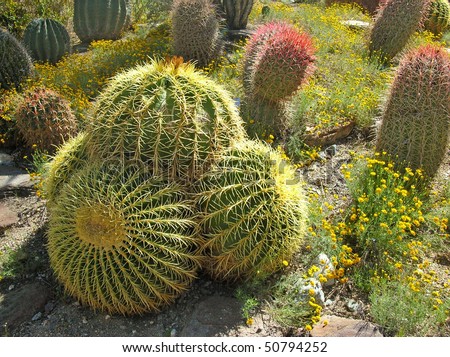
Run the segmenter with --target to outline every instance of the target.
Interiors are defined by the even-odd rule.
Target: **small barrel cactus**
[[[305,196],[300,179],[290,165],[283,161],[281,154],[260,142],[242,141],[222,153],[216,165],[196,183],[197,202],[202,230],[206,241],[204,245],[205,269],[216,279],[232,281],[267,276],[283,266],[301,245],[306,227],[307,211]]]
[[[235,30],[244,29],[247,27],[248,19],[254,3],[254,0],[223,0],[223,5],[225,12],[227,23],[228,29]]]
[[[219,57],[223,47],[223,40],[219,31],[219,20],[217,16],[215,7],[210,0],[174,0],[171,13],[174,54],[182,57],[186,61],[193,61],[200,67],[205,67],[213,60]]]
[[[47,62],[54,64],[59,61],[62,57],[70,51],[70,37],[65,27],[60,22],[50,19],[44,19],[40,18],[34,20],[26,27],[23,41],[25,46],[34,60],[41,62]]]
[[[68,102],[55,91],[42,87],[26,92],[22,102],[17,109],[15,116],[18,129],[28,146],[35,147],[40,150],[50,152],[54,152],[56,147],[60,145],[66,140],[75,135],[77,130],[77,122]]]
[[[43,190],[44,196],[47,200],[47,203],[49,207],[53,205],[57,202],[60,192],[64,186],[76,172],[86,167],[88,163],[93,161],[94,158],[90,158],[88,154],[89,136],[86,132],[80,132],[78,135],[68,140],[60,147],[55,155],[50,162],[46,165],[45,170]]]
[[[115,40],[120,38],[126,24],[127,18],[127,13],[129,13],[129,5],[127,0],[74,0],[74,31],[83,43],[87,43],[98,40]]]
[[[33,74],[34,68],[31,59],[23,45],[10,33],[0,27],[0,88],[6,89],[19,88],[22,82]]]
[[[445,31],[450,27],[450,5],[448,0],[431,0],[430,7],[424,23],[424,29],[429,31],[436,35],[442,34]]]
[[[397,54],[401,52],[414,32],[421,28],[424,16],[428,11],[430,0],[388,0],[381,4],[377,13],[374,24],[370,32],[369,45],[368,43],[370,57],[378,57],[381,63],[386,63],[392,60]]]
[[[246,136],[239,114],[232,98],[224,89],[195,68],[192,64],[172,61],[155,61],[149,64],[140,66],[116,76],[99,96],[95,105],[90,129],[92,133],[92,149],[95,154],[105,158],[116,156],[124,160],[148,163],[155,174],[163,174],[172,179],[192,181],[204,171],[214,158],[217,151],[228,147],[233,140],[240,140]]]
[[[377,151],[381,152],[385,151],[402,167],[408,166],[412,169],[423,169],[428,177],[432,178],[436,173],[445,155],[450,131],[450,57],[443,48],[428,45],[412,51],[403,58],[398,69],[385,106],[377,141]]]
[[[73,176],[63,189],[49,217],[48,248],[50,262],[56,276],[68,292],[84,304],[105,312],[124,315],[141,314],[148,311],[155,311],[172,302],[187,289],[195,277],[199,266],[197,227],[193,220],[192,204],[186,198],[186,193],[175,184],[168,184],[135,168],[121,168],[121,164],[101,166],[94,164],[87,167]]]

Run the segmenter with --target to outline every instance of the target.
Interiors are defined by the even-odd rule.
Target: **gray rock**
[[[14,165],[14,162],[12,156],[8,154],[1,152],[0,153],[0,165],[6,166],[10,166]]]
[[[0,165],[0,191],[29,190],[33,188],[33,182],[32,182],[29,174],[25,171],[16,167],[10,166]]]
[[[311,332],[311,337],[383,337],[377,326],[367,321],[351,319],[334,316],[323,316],[320,322],[316,324]]]
[[[2,202],[0,202],[0,232],[17,223],[18,223],[19,219],[18,214],[9,207],[6,203]]]
[[[208,337],[217,336],[225,332],[229,329],[242,323],[241,309],[242,307],[241,303],[236,299],[231,297],[226,297],[217,295],[213,295],[200,301],[180,333],[180,336],[185,337]]]
[[[314,265],[316,265],[319,269],[318,271],[314,273],[314,277],[319,280],[319,276],[322,275],[325,277],[335,272],[335,269],[331,261],[328,256],[324,253],[322,253],[318,255],[318,256],[314,261]],[[334,285],[335,281],[335,279],[330,279],[325,282],[321,284],[323,285],[321,286],[326,287]]]
[[[323,290],[320,281],[314,278],[310,278],[304,279],[303,278],[299,280],[297,287],[298,289],[298,294],[299,300],[307,302],[312,295],[315,299],[315,302],[323,307],[325,304],[325,298]],[[311,294],[311,290],[314,290],[314,295]]]
[[[41,319],[42,315],[42,312],[39,312],[37,313],[33,316],[31,320],[33,321],[37,321],[37,320]]]
[[[49,288],[39,283],[32,283],[21,287],[5,294],[4,295],[0,294],[0,327],[6,327],[7,330],[15,328],[24,322],[28,321],[34,317],[39,311],[43,311],[46,304],[49,300],[51,296],[51,292]]]
[[[368,22],[356,20],[345,20],[347,21],[343,21],[342,24],[353,30],[360,31],[362,31],[367,29],[370,27],[370,23]]]

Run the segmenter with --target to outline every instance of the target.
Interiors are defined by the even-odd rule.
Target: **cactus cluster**
[[[229,94],[214,82],[196,70],[192,64],[178,64],[172,61],[170,63],[156,62],[142,66],[116,76],[99,97],[95,105],[90,131],[92,132],[92,147],[95,154],[107,158],[115,156],[128,160],[147,163],[154,173],[164,175],[171,180],[193,181],[206,169],[217,151],[228,146],[231,141],[243,139],[244,134],[240,117]]]
[[[127,22],[127,14],[129,14],[130,8],[129,0],[74,0],[74,31],[83,43],[89,43],[98,40],[116,40],[120,38]]]
[[[64,55],[70,52],[70,37],[65,27],[59,22],[55,20],[38,18],[32,21],[25,29],[23,41],[32,58],[37,61],[43,62],[47,62],[54,64],[60,60]]]
[[[223,6],[227,22],[227,27],[232,30],[244,29],[247,27],[248,19],[254,4],[254,0],[223,0]]]
[[[381,63],[386,63],[390,61],[399,53],[403,50],[412,34],[422,26],[423,19],[428,10],[429,6],[430,0],[388,0],[380,6],[376,16],[374,24],[371,29],[368,47],[370,56],[374,57],[378,57]]]
[[[423,169],[428,177],[432,178],[436,173],[445,154],[450,132],[450,57],[443,48],[426,45],[410,52],[403,58],[396,73],[383,113],[382,120],[377,141],[377,151],[381,152],[386,151],[398,164],[400,168]]]
[[[120,169],[120,165],[99,166],[94,164],[88,166],[73,176],[63,189],[50,217],[48,250],[51,264],[58,279],[62,282],[69,293],[95,309],[128,315],[159,309],[172,301],[186,289],[194,278],[199,265],[197,251],[196,225],[192,218],[191,206],[187,200],[185,192],[175,184],[169,184],[154,177],[148,178],[146,173],[134,168]]]
[[[6,89],[19,88],[22,82],[33,74],[34,68],[31,59],[23,45],[10,33],[0,27],[0,88]]]
[[[289,117],[288,102],[298,89],[307,79],[314,70],[315,50],[309,35],[298,30],[292,25],[282,22],[270,22],[261,26],[250,39],[246,48],[244,60],[244,78],[245,98],[242,112],[247,121],[256,121],[257,125],[249,124],[248,131],[253,136],[262,136],[259,127],[267,127],[277,137],[283,136],[289,123]]]
[[[174,52],[175,56],[181,56],[186,61],[191,61],[195,62],[197,66],[202,67],[206,66],[213,60],[219,57],[223,47],[223,40],[219,30],[219,20],[217,16],[215,5],[211,3],[211,0],[174,0],[171,11],[173,44]]]
[[[424,24],[424,28],[429,31],[436,35],[440,35],[450,27],[450,5],[448,0],[431,0],[430,6]]]
[[[222,154],[217,164],[198,181],[197,186],[198,197],[197,203],[202,214],[201,226],[207,240],[204,248],[208,257],[206,268],[212,276],[218,279],[233,281],[258,276],[263,276],[283,266],[283,261],[290,259],[292,255],[300,246],[305,228],[306,209],[305,198],[301,183],[290,166],[282,160],[281,155],[268,146],[259,142],[245,141],[236,144]]]
[[[25,93],[22,103],[18,106],[15,116],[17,128],[29,147],[35,146],[39,150],[50,152],[54,152],[56,147],[60,145],[75,134],[77,130],[77,122],[68,102],[55,91],[45,88],[39,87]]]

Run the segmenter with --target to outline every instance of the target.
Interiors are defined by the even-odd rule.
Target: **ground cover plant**
[[[0,38],[21,61],[0,62],[0,142],[6,150],[34,163],[34,175],[41,179],[36,192],[47,202],[48,228],[47,243],[50,265],[62,289],[85,305],[113,314],[133,315],[168,307],[203,274],[235,287],[237,298],[243,302],[243,323],[253,325],[256,310],[265,310],[287,334],[308,335],[317,326],[326,326],[325,314],[346,314],[338,302],[361,301],[357,316],[378,325],[385,336],[450,336],[450,205],[448,128],[450,121],[450,71],[448,2],[416,0],[405,7],[403,0],[387,0],[376,13],[371,2],[311,1],[293,4],[289,1],[153,1],[143,0],[115,1],[118,27],[107,26],[102,38],[87,36],[100,19],[81,19],[83,1],[60,1],[60,11],[49,2],[27,0],[0,4]],[[43,47],[35,35],[27,34],[28,48],[21,43],[26,24],[42,16],[67,27],[72,49],[44,56],[26,54],[32,44]],[[23,261],[20,250],[0,254],[0,282],[19,278]],[[231,37],[231,31],[245,28],[244,37]],[[231,17],[241,7],[247,9],[240,19]],[[45,20],[35,20],[35,28]]]

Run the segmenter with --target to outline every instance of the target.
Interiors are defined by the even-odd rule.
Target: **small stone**
[[[15,287],[15,286],[16,285],[12,284],[8,287],[8,291],[12,291]]]
[[[82,322],[83,324],[87,324],[88,322],[86,318],[86,317],[83,316],[82,318]]]
[[[328,307],[333,305],[334,303],[334,301],[330,299],[327,299],[325,302],[325,306]]]
[[[356,301],[353,299],[349,299],[347,302],[346,306],[350,312],[358,312],[360,309],[360,304]]]
[[[322,306],[326,305],[325,304],[325,299],[323,290],[320,281],[314,278],[310,278],[306,279],[300,279],[298,285],[298,291],[299,299],[303,301],[308,301],[312,295],[315,299],[316,303]],[[315,291],[313,295],[311,291]]]
[[[4,203],[0,203],[0,230],[4,230],[9,227],[19,222],[19,218],[17,213],[12,210]]]
[[[138,332],[136,330],[132,330],[132,334],[136,334]]]
[[[170,333],[170,337],[176,337],[177,333],[177,330],[176,329],[172,329]]]
[[[111,318],[111,316],[110,315],[106,315],[105,318],[105,320],[110,320]]]
[[[37,321],[38,320],[42,317],[42,313],[40,312],[37,313],[33,316],[31,320],[33,321]]]
[[[353,30],[364,30],[368,28],[369,28],[370,24],[371,23],[363,21],[357,20],[345,20],[347,21],[343,21],[342,24]]]
[[[151,325],[153,325],[155,322],[153,320],[148,323]]]
[[[44,310],[46,314],[48,314],[53,311],[53,310],[55,306],[53,302],[49,302],[45,305]]]

